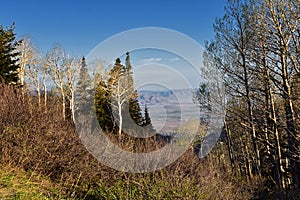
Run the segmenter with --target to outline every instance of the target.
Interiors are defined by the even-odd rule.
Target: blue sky
[[[18,38],[27,35],[31,37],[32,41],[37,45],[41,52],[45,53],[57,44],[61,45],[68,51],[74,53],[77,57],[86,56],[100,43],[112,36],[130,29],[146,27],[160,27],[174,30],[182,33],[197,41],[200,45],[204,45],[204,42],[213,38],[213,24],[216,17],[222,17],[224,13],[224,7],[227,0],[145,0],[124,0],[120,1],[112,0],[47,0],[1,0],[0,25],[9,26],[14,22],[16,23],[16,31]],[[134,78],[137,89],[147,89],[154,90],[169,89],[196,88],[202,80],[194,66],[189,63],[180,55],[168,52],[143,49],[144,50],[131,52],[131,59],[134,70]],[[183,51],[188,52],[196,59],[200,59],[200,52],[188,48]],[[119,55],[124,63],[124,55]],[[159,107],[159,111],[163,111],[164,107]],[[151,116],[154,122],[156,117]],[[162,41],[166,38],[158,38]],[[181,42],[176,40],[176,44]]]
[[[212,25],[216,17],[221,17],[224,13],[223,9],[227,0],[189,0],[185,1],[167,0],[153,0],[149,1],[143,0],[112,1],[92,0],[81,1],[73,0],[55,0],[49,1],[33,0],[1,1],[1,13],[0,24],[4,26],[10,26],[12,22],[16,22],[16,32],[18,36],[29,35],[42,51],[46,52],[56,44],[60,44],[66,49],[72,51],[75,55],[80,56],[86,55],[99,43],[109,37],[120,32],[135,28],[144,27],[161,27],[175,30],[184,33],[203,45],[205,40],[210,40],[213,36],[213,30]]]

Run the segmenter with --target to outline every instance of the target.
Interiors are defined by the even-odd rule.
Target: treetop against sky
[[[130,1],[100,1],[96,0],[80,1],[39,1],[35,0],[23,1],[5,1],[1,2],[1,8],[14,8],[12,9],[2,9],[1,14],[1,24],[4,26],[9,26],[16,21],[16,29],[17,37],[21,37],[28,34],[44,53],[58,43],[78,56],[86,55],[99,43],[109,37],[120,32],[135,28],[144,27],[162,27],[172,29],[184,33],[203,45],[205,40],[210,40],[213,36],[213,29],[212,25],[216,17],[221,17],[224,12],[225,0],[200,1],[195,0],[185,1],[161,1],[157,0],[149,1],[140,1],[136,0]]]
[[[204,42],[213,38],[213,23],[216,17],[222,17],[226,0],[200,1],[193,0],[189,1],[161,1],[155,0],[150,2],[146,1],[103,1],[89,0],[84,2],[80,1],[59,1],[55,0],[50,2],[30,0],[28,1],[5,1],[1,3],[3,7],[15,9],[4,9],[1,14],[3,21],[0,23],[4,26],[10,26],[14,21],[16,24],[15,30],[18,38],[23,37],[28,35],[37,46],[41,52],[46,53],[57,44],[61,45],[68,51],[76,56],[87,56],[97,45],[111,36],[130,29],[145,27],[159,27],[171,29],[185,34],[204,46]],[[193,81],[192,86],[196,87],[199,81],[191,66],[187,66],[177,55],[170,56],[162,51],[151,51],[144,50],[132,52],[132,62],[134,68],[144,64],[152,63],[165,65],[182,68],[178,71],[188,74]]]

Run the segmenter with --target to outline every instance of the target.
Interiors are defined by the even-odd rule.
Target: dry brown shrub
[[[50,177],[51,180],[61,184],[71,196],[83,190],[86,192],[90,188],[97,188],[99,181],[104,182],[108,185],[112,185],[118,181],[122,181],[134,184],[142,191],[146,190],[151,190],[156,183],[167,182],[171,185],[169,189],[171,190],[176,187],[182,187],[191,183],[195,188],[199,188],[199,194],[205,194],[206,199],[250,199],[252,189],[245,182],[237,182],[231,175],[224,171],[210,158],[199,160],[190,149],[174,163],[166,168],[158,171],[145,174],[133,174],[120,172],[100,164],[96,159],[91,156],[84,146],[83,146],[72,122],[63,120],[61,115],[59,102],[58,98],[54,96],[50,98],[47,107],[42,106],[38,107],[33,95],[23,95],[21,90],[12,88],[5,85],[0,85],[0,164],[4,165],[8,165],[34,172],[34,173]],[[140,140],[131,140],[129,136],[121,139],[126,142],[119,145],[129,150],[147,152],[147,151],[140,148],[159,148],[161,144],[157,145],[154,139],[145,142]],[[196,198],[195,193],[191,194],[191,198]],[[136,147],[136,143],[141,144],[140,147]],[[118,142],[116,137],[114,142]]]
[[[118,173],[107,167],[100,165],[97,160],[92,157],[83,146],[72,122],[63,120],[60,111],[59,104],[57,104],[54,96],[48,103],[47,108],[43,107],[39,108],[34,102],[34,96],[28,95],[23,95],[19,89],[15,89],[5,85],[1,85],[0,88],[0,133],[0,163],[13,165],[28,170],[35,171],[43,175],[48,176],[53,180],[74,181],[80,176],[81,181],[90,181],[93,179],[102,178],[112,173]]]

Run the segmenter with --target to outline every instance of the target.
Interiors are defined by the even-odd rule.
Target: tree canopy
[[[18,62],[19,60],[18,56],[21,54],[17,51],[17,48],[20,44],[21,41],[17,41],[16,39],[16,35],[14,32],[14,27],[15,29],[14,23],[12,26],[5,28],[2,26],[0,26],[0,77],[0,81],[5,83],[8,84],[17,84],[19,80],[18,73],[18,71],[20,67]]]
[[[142,131],[137,127],[149,126],[153,132],[153,129],[148,109],[145,110],[145,116],[147,119],[144,118],[142,112],[138,99],[138,94],[134,87],[132,68],[130,61],[130,56],[129,52],[126,52],[125,66],[121,64],[121,59],[117,58],[114,65],[108,74],[109,74],[108,80],[103,80],[103,77],[99,82],[95,92],[95,103],[97,116],[101,127],[108,131],[112,131],[118,126],[118,134],[120,134],[124,131],[135,129],[135,131]]]

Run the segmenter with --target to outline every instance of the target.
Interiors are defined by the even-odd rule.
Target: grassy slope
[[[17,169],[10,166],[5,166],[0,168],[0,199],[31,199],[35,200],[48,199],[52,199],[51,196],[54,197],[54,194],[58,191],[50,181],[35,174],[26,172],[21,169]]]

